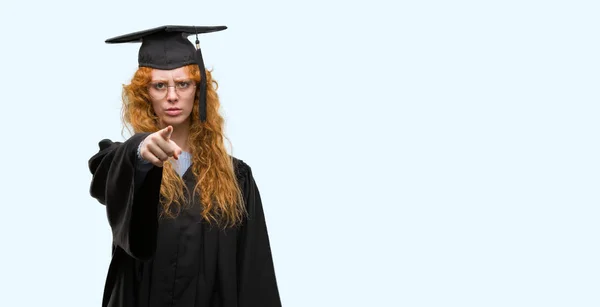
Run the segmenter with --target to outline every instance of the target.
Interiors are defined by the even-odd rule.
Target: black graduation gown
[[[141,182],[136,183],[135,168],[137,147],[147,134],[136,134],[124,142],[100,141],[100,151],[89,160],[89,167],[93,177],[89,194],[106,206],[108,219],[113,235],[113,251],[104,291],[102,307],[230,307],[281,306],[265,220],[259,192],[249,166],[241,160],[233,158],[237,177],[243,193],[248,215],[241,226],[224,230],[217,227],[212,227],[200,218],[198,197],[192,201],[192,206],[175,219],[159,219],[159,205],[162,168],[153,167]],[[182,177],[189,190],[193,191],[196,181],[190,167]]]

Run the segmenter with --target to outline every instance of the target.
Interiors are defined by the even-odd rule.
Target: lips
[[[176,116],[182,113],[182,109],[176,108],[168,108],[165,112],[167,115],[172,116]]]

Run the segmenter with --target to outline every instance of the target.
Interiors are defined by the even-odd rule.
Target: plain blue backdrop
[[[200,37],[205,60],[217,80],[232,154],[250,164],[262,194],[282,300],[287,307],[348,306],[487,306],[600,306],[599,193],[599,53],[600,5],[595,1],[217,1],[207,2],[127,1],[20,1],[3,4],[0,13],[2,120],[0,188],[2,207],[0,270],[0,306],[99,306],[110,257],[111,236],[103,207],[88,195],[90,178],[87,163],[102,138],[121,140],[120,91],[136,70],[138,44],[104,45],[108,37],[168,24],[195,25],[227,25],[229,30]]]

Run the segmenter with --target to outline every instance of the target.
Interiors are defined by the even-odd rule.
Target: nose
[[[167,101],[172,103],[177,101],[178,99],[178,95],[175,89],[175,87],[168,87],[167,90]]]

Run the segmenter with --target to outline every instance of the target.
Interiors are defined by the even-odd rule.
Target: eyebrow
[[[180,78],[173,78],[174,83],[175,82],[182,81],[192,80],[192,78],[190,77],[184,77]],[[161,82],[168,83],[169,80],[165,79],[158,78],[156,79],[152,79],[151,82]]]

